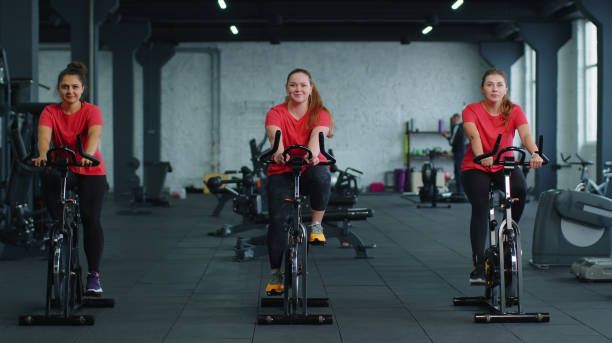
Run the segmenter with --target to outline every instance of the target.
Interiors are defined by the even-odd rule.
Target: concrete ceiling
[[[553,22],[568,21],[582,16],[572,0],[466,0],[457,11],[450,9],[454,0],[407,0],[403,1],[345,0],[225,0],[228,9],[220,10],[216,0],[121,0],[117,11],[109,15],[107,20],[118,22],[150,22],[152,27],[151,41],[181,42],[232,41],[267,41],[273,43],[288,41],[395,41],[406,43],[413,41],[521,41],[521,35],[517,22]],[[69,25],[52,7],[49,0],[40,0],[40,42],[69,42]],[[428,35],[421,34],[422,27],[431,23],[435,29]],[[234,36],[229,29],[230,25],[236,25],[240,32]]]

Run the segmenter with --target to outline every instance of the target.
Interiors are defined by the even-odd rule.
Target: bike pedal
[[[102,292],[96,292],[90,291],[86,291],[85,294],[85,296],[92,297],[100,298],[102,296]]]
[[[470,280],[469,282],[471,286],[482,286],[486,285],[486,281],[482,280],[483,281],[479,280]]]
[[[326,245],[326,241],[321,241],[316,239],[313,241],[309,241],[309,244],[315,246],[324,246]]]
[[[506,300],[506,306],[514,306],[519,304],[519,298],[517,297],[508,297]]]

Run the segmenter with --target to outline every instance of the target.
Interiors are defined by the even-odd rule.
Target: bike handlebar
[[[570,162],[570,164],[575,164],[580,165],[584,167],[595,164],[591,161],[583,159],[578,153],[575,153],[576,157],[578,158],[580,162]]]
[[[501,142],[502,134],[499,134],[497,138],[493,149],[491,152],[485,153],[475,157],[473,160],[476,163],[480,163],[484,159],[490,157],[495,156],[494,160],[493,165],[502,165],[506,166],[510,165],[515,166],[528,166],[530,165],[529,161],[525,161],[525,159],[527,152],[522,148],[511,146],[499,150],[499,146]],[[502,155],[509,151],[515,151],[519,153],[519,158],[511,162],[506,160],[500,161]],[[550,160],[542,151],[543,143],[543,138],[540,134],[537,154],[540,155],[543,160],[543,165],[548,164]]]
[[[77,161],[76,152],[68,147],[62,146],[58,146],[50,149],[47,153],[47,165],[54,167],[62,167],[79,166],[83,165]],[[91,166],[96,166],[100,164],[100,160],[93,156],[85,153],[83,150],[80,137],[81,136],[77,135],[77,146],[78,152],[81,156],[86,158],[93,162]],[[64,159],[65,161],[60,162],[54,161],[52,157],[52,153],[57,151],[62,151],[68,154],[69,158]]]
[[[278,149],[280,143],[281,131],[277,130],[275,134],[274,142],[271,149],[264,153],[259,157],[259,161],[266,163],[277,163],[269,158],[273,156],[273,155]],[[331,165],[337,163],[333,156],[326,152],[324,144],[324,134],[321,132],[319,132],[319,144],[320,150],[322,155],[328,159],[327,161],[320,162],[319,165]],[[312,152],[307,146],[301,145],[291,145],[283,150],[283,156],[285,160],[290,151],[295,150],[300,150],[304,151],[308,155],[307,159],[312,159]]]

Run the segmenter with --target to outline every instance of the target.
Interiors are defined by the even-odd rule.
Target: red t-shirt
[[[83,150],[86,151],[87,140],[88,136],[88,130],[91,126],[98,125],[103,125],[102,115],[100,109],[96,106],[83,101],[81,109],[74,113],[69,115],[64,113],[59,103],[46,106],[42,112],[39,119],[39,125],[48,127],[52,129],[52,140],[53,146],[65,146],[77,152],[77,159],[80,161],[81,157],[78,153],[76,141],[76,136],[80,135],[83,146]],[[93,156],[100,160],[100,165],[93,167],[70,167],[73,173],[87,175],[106,175],[105,166],[98,147]]]
[[[484,108],[483,103],[479,102],[468,105],[462,112],[463,123],[471,122],[475,124],[481,140],[484,154],[493,150],[498,134],[502,134],[499,150],[513,145],[514,138],[516,129],[520,126],[528,123],[524,112],[519,105],[514,105],[508,119],[507,125],[503,125],[503,115],[491,116]],[[466,151],[461,167],[461,171],[473,169],[477,169],[487,172],[496,172],[502,169],[504,166],[494,166],[487,168],[473,162],[475,156],[470,142]],[[514,156],[513,152],[507,152],[503,156]]]
[[[308,113],[301,117],[299,120],[292,116],[288,109],[287,104],[284,103],[271,108],[266,117],[265,126],[273,125],[281,128],[283,145],[286,148],[292,145],[301,145],[308,146],[312,130],[308,128]],[[267,175],[286,173],[292,171],[290,166],[284,166],[275,164],[271,164],[268,168]],[[315,126],[321,126],[330,127],[330,116],[327,111],[322,110],[319,116],[319,120]],[[318,157],[320,161],[328,161],[320,152]]]

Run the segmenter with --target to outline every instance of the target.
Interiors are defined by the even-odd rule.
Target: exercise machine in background
[[[546,268],[550,266],[559,265],[567,266],[585,257],[594,258],[600,258],[597,263],[585,262],[581,269],[586,269],[587,265],[604,264],[604,258],[609,259],[612,253],[612,239],[610,231],[612,227],[612,199],[591,193],[569,190],[549,190],[542,193],[538,205],[534,226],[531,263],[538,268]],[[580,274],[585,276],[589,273],[585,270]],[[610,275],[604,277],[609,279]]]
[[[423,184],[419,191],[419,198],[421,203],[417,205],[417,208],[434,208],[438,207],[438,203],[442,201],[449,201],[451,193],[440,193],[438,186],[436,183],[437,177],[437,173],[442,171],[441,169],[436,167],[434,162],[435,158],[440,156],[440,152],[432,149],[429,153],[429,161],[425,162],[422,167],[421,172]],[[440,207],[448,208],[452,207],[448,204]],[[428,202],[432,204],[430,206],[424,205]]]
[[[224,172],[230,175],[239,173],[241,176],[233,176],[229,179],[224,179],[220,176],[214,176],[206,180],[206,186],[218,198],[218,204],[211,215],[218,215],[227,201],[232,200],[234,214],[239,214],[242,218],[242,223],[234,225],[227,224],[208,234],[213,236],[224,237],[255,229],[266,229],[269,221],[267,207],[266,183],[267,179],[265,175],[267,164],[260,162],[259,158],[264,141],[257,144],[254,138],[249,141],[253,170],[243,165],[239,172],[229,171]],[[373,216],[373,210],[366,208],[355,208],[359,192],[357,179],[362,172],[351,167],[341,170],[333,165],[329,167],[332,174],[332,185],[330,199],[323,223],[327,237],[339,239],[341,248],[354,248],[357,258],[369,258],[368,250],[376,247],[376,244],[364,244],[360,237],[352,230],[353,221],[364,220]],[[267,253],[265,234],[252,237],[238,237],[235,246],[235,260],[240,261],[248,261]],[[310,211],[306,200],[302,219],[306,222],[310,222]],[[328,153],[333,156],[331,149]]]
[[[555,166],[555,169],[559,169],[572,166],[573,165],[579,165],[580,175],[578,184],[573,189],[577,191],[586,192],[609,197],[608,191],[608,187],[612,177],[612,161],[605,161],[602,171],[603,178],[603,182],[598,184],[590,178],[590,166],[595,164],[591,161],[586,160],[576,153],[577,162],[569,161],[571,159],[571,155],[566,156],[561,152],[561,158],[564,164],[559,164]]]
[[[0,241],[6,245],[2,254],[3,259],[19,257],[25,255],[40,254],[43,245],[44,219],[46,212],[41,199],[41,169],[32,167],[30,161],[37,149],[37,135],[38,117],[47,103],[21,103],[15,105],[14,100],[20,88],[31,85],[31,80],[11,80],[6,52],[0,46],[0,103],[1,133],[2,141],[0,151]]]

